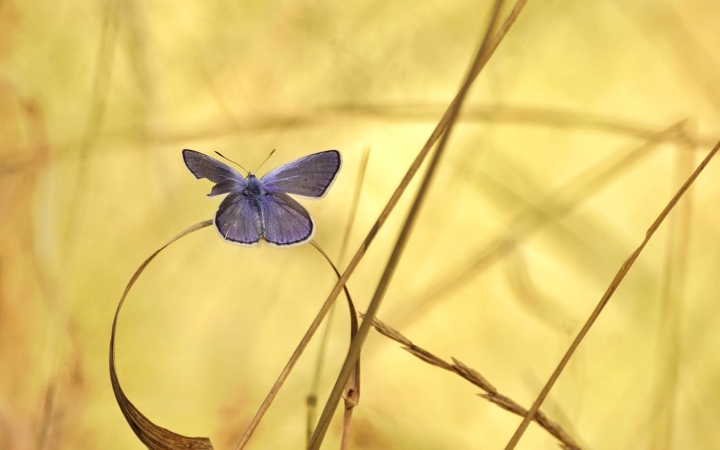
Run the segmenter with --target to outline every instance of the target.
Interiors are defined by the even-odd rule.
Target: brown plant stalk
[[[666,252],[663,278],[664,282],[660,304],[660,333],[658,337],[661,362],[657,389],[651,415],[653,422],[660,425],[655,427],[651,442],[651,448],[658,450],[667,450],[672,447],[677,429],[676,417],[679,409],[678,397],[679,392],[683,349],[681,327],[685,310],[684,295],[687,279],[692,218],[692,191],[689,191],[677,206],[678,210],[668,221],[668,232],[666,238]],[[688,152],[689,142],[680,139],[676,148],[675,180],[680,184],[692,171],[694,166],[695,152]],[[686,134],[693,133],[689,128]]]
[[[447,128],[440,138],[437,149],[429,163],[427,171],[421,182],[420,186],[406,218],[384,271],[368,308],[367,315],[371,320],[376,316],[408,242],[422,205],[433,179],[445,150],[459,111],[467,95],[468,90],[484,66],[483,58],[491,47],[495,30],[503,4],[503,0],[495,0],[490,20],[469,71],[451,107]],[[326,404],[307,450],[318,450],[321,446],[345,384],[350,377],[354,366],[359,358],[362,347],[368,334],[371,323],[366,321],[362,324],[351,346],[336,382]]]
[[[297,361],[341,291],[396,205],[434,145],[448,126],[453,111],[457,106],[457,95],[424,146],[408,170],[358,250],[318,313],[315,319],[304,336],[268,394],[265,400],[251,421],[234,450],[242,450],[248,442],[267,410],[266,404],[271,403],[274,399],[292,370]],[[503,25],[498,31],[488,49],[482,56],[479,69],[472,74],[471,79],[475,79],[480,70],[487,62],[511,27],[514,23],[528,0],[518,0]]]
[[[478,104],[467,106],[464,110],[461,123],[501,123],[537,125],[552,128],[580,130],[596,130],[604,133],[646,139],[652,139],[664,132],[656,126],[633,121],[618,119],[614,116],[569,110],[561,108],[508,105],[499,104],[487,105]],[[336,116],[341,113],[359,117],[376,118],[387,121],[408,122],[415,123],[433,120],[437,117],[439,106],[432,103],[414,103],[412,104],[363,104],[341,105],[325,107],[320,111],[328,111]],[[714,145],[715,139],[706,135],[692,135],[684,138],[692,151]]]
[[[612,296],[640,254],[659,227],[683,195],[720,149],[720,141],[719,141],[666,206],[647,231],[644,239],[639,246],[622,265],[597,305],[547,382],[523,420],[504,449],[509,450],[514,449],[530,423],[537,414],[540,407],[576,350],[593,325]]]
[[[321,336],[311,385],[306,400],[307,411],[306,424],[306,445],[313,434],[317,405],[317,397],[325,359],[334,317],[335,304],[330,311]],[[347,225],[341,241],[338,262],[341,266],[344,261],[358,208],[371,148],[367,147],[363,152],[361,160],[352,201],[350,205]],[[349,437],[349,428],[351,420],[352,411],[348,411],[347,418],[343,431],[344,443]],[[359,386],[353,395],[359,402]],[[357,330],[357,325],[353,331],[352,338]],[[338,273],[338,278],[342,275]]]

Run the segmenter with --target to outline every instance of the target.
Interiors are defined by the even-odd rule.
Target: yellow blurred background
[[[364,148],[372,149],[347,253],[352,256],[458,89],[486,23],[490,1],[165,1],[5,0],[0,7],[0,449],[142,449],[112,396],[107,359],[112,317],[125,284],[142,261],[181,230],[213,216],[220,199],[206,199],[211,183],[196,180],[183,165],[180,150],[218,151],[248,167],[257,166],[273,148],[278,150],[261,172],[298,157],[330,148],[341,150],[345,166],[326,199],[302,202],[316,218],[318,243],[335,259],[340,254]],[[651,223],[720,135],[720,4],[712,0],[531,1],[476,83],[379,316],[418,345],[449,361],[452,355],[482,373],[504,394],[528,408],[625,259],[637,247]],[[209,227],[180,240],[157,258],[136,284],[120,317],[117,340],[118,374],[127,396],[155,423],[187,436],[209,436],[218,449],[232,449],[334,284],[336,277],[313,247],[249,249],[228,245]],[[720,348],[718,287],[720,161],[713,161],[654,237],[574,357],[542,408],[585,449],[720,449]],[[476,396],[479,390],[459,377],[418,360],[382,335],[372,332],[363,351],[362,397],[354,415],[353,449],[496,449],[504,446],[521,419]],[[304,449],[306,404],[319,348],[315,337],[247,449]],[[348,284],[360,311],[366,310],[417,185],[413,183]],[[349,342],[345,300],[339,299],[319,393],[321,406],[335,379]],[[556,440],[533,423],[518,449],[557,449]],[[340,421],[332,425],[323,449],[339,448]]]

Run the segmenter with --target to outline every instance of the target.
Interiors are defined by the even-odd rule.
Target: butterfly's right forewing
[[[208,179],[216,184],[208,195],[211,196],[219,195],[244,189],[246,185],[246,181],[242,175],[227,165],[202,153],[187,149],[184,149],[182,153],[185,164],[197,179],[204,178]]]
[[[286,193],[316,198],[323,197],[335,180],[342,164],[340,153],[334,149],[306,156],[276,168],[265,175],[261,179],[263,186],[268,192],[277,193]]]

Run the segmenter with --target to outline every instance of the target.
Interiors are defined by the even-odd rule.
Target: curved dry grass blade
[[[285,380],[308,344],[312,336],[321,322],[321,313],[327,313],[326,309],[322,310],[318,315],[308,331],[299,344],[275,383],[266,397],[248,426],[240,440],[236,445],[235,450],[239,450],[245,447],[257,427],[282,387]],[[348,305],[350,310],[351,324],[351,344],[358,329],[357,320],[357,314],[347,287],[342,286],[348,300]],[[324,252],[314,240],[310,242],[320,253],[330,265],[340,279],[340,273],[325,252]],[[359,363],[356,367],[358,384],[357,391],[359,396]],[[323,308],[328,305],[327,301]]]
[[[308,450],[318,450],[321,446],[345,385],[358,359],[362,348],[372,323],[372,319],[375,317],[406,246],[426,194],[435,174],[457,117],[460,108],[472,83],[484,65],[483,58],[491,47],[495,30],[503,4],[503,0],[496,0],[493,9],[491,17],[480,46],[453,104],[449,112],[449,119],[447,127],[442,136],[413,202],[372,300],[366,314],[370,321],[364,321],[355,339],[352,344],[335,385],[329,397],[309,446]]]
[[[683,195],[720,149],[720,140],[675,195],[653,223],[646,233],[645,238],[639,246],[622,265],[603,296],[583,327],[571,345],[521,423],[505,448],[507,450],[514,449],[530,423],[572,356],[628,272],[633,265],[635,261],[656,231]]]
[[[116,400],[122,412],[136,436],[151,450],[212,450],[213,446],[208,438],[200,437],[188,437],[180,435],[154,424],[136,408],[123,392],[116,373],[115,354],[115,336],[119,313],[130,290],[150,262],[162,251],[170,245],[188,234],[212,225],[212,219],[197,224],[190,227],[176,236],[163,246],[157,250],[143,262],[130,279],[120,300],[114,317],[111,334],[109,364],[111,381]]]
[[[306,427],[306,438],[308,443],[313,432],[317,406],[317,395],[324,364],[325,356],[334,317],[335,306],[334,303],[332,308],[329,312],[327,321],[323,330],[318,351],[313,378],[309,392],[306,401],[307,408]],[[357,211],[364,181],[370,152],[370,148],[366,147],[362,155],[354,193],[349,212],[349,216],[346,229],[341,242],[338,260],[341,265],[344,259],[351,234]]]
[[[360,392],[360,360],[358,359],[351,376],[348,380],[343,393],[343,397],[345,404],[345,412],[343,424],[343,434],[341,450],[345,450],[349,444],[349,440],[353,408],[359,404]],[[358,330],[357,312],[351,298],[346,286],[344,287],[348,302],[351,325],[351,335],[350,344],[354,340]],[[341,275],[332,262],[318,244],[313,241],[311,243],[317,250],[321,252],[340,279]],[[367,162],[367,152],[366,152],[361,173],[364,177],[364,168]],[[359,200],[359,189],[356,196]],[[362,182],[358,184],[362,186]],[[349,231],[346,235],[348,237]]]
[[[431,149],[445,130],[449,122],[451,113],[457,102],[457,95],[432,133],[421,151],[413,162],[358,250],[333,290],[319,312],[284,369],[271,389],[268,397],[275,396],[289,375],[302,352],[307,345],[348,280],[396,205],[407,187],[419,169]],[[489,48],[481,58],[480,69],[484,66],[492,55],[497,47],[514,23],[526,4],[528,0],[518,0],[508,17],[495,36]],[[260,409],[251,422],[234,450],[239,450],[244,447],[265,413]],[[475,73],[471,77],[473,81],[478,74]]]
[[[492,384],[476,370],[471,368],[455,358],[452,358],[452,364],[418,346],[397,331],[380,320],[376,318],[372,322],[372,326],[381,334],[401,344],[402,348],[421,360],[429,364],[454,373],[483,390],[486,394],[478,394],[483,398],[506,410],[522,417],[526,414],[527,410],[510,398],[498,392]],[[558,440],[565,449],[581,450],[578,444],[555,422],[542,415],[536,416],[536,422]]]
[[[347,383],[343,394],[346,410],[352,409],[359,403],[360,389],[360,362],[359,358],[353,372]],[[350,343],[352,343],[356,336],[358,331],[358,327],[357,312],[346,285],[344,288],[348,302],[350,317]],[[327,255],[315,241],[310,242],[325,258],[335,272],[338,278],[342,277],[340,273]]]

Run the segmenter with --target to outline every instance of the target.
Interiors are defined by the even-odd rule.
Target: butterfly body
[[[260,179],[258,179],[254,174],[248,174],[246,181],[246,186],[241,189],[244,196],[251,202],[256,205],[256,209],[260,210],[262,206],[262,202],[263,198],[266,194],[266,191]]]
[[[265,196],[266,192],[261,183],[252,173],[249,173],[246,182],[246,186],[241,189],[242,194],[252,206],[255,222],[256,229],[259,237],[264,237],[263,216],[263,197]],[[227,239],[224,235],[223,239]]]
[[[284,247],[299,245],[312,239],[315,231],[315,225],[309,213],[288,194],[292,194],[315,198],[323,197],[333,183],[341,167],[341,159],[339,151],[331,150],[309,155],[276,168],[260,178],[249,172],[246,178],[229,166],[202,153],[186,149],[183,153],[183,158],[189,170],[198,178],[206,178],[216,183],[208,196],[227,195],[220,205],[214,219],[215,226],[221,237],[231,243],[244,246],[255,246],[262,239],[275,246]]]

